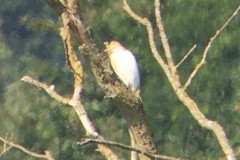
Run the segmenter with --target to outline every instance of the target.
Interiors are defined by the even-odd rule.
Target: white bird
[[[138,67],[136,60],[133,54],[128,50],[122,46],[119,42],[115,41],[111,41],[107,46],[107,49],[104,51],[107,51],[109,56],[111,65],[114,71],[120,79],[126,86],[131,88],[133,91],[137,91],[139,89],[140,83],[140,79]]]

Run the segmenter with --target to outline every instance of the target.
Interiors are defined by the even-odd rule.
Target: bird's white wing
[[[140,80],[138,68],[137,63],[135,58],[131,52],[127,50],[123,50],[119,51],[113,52],[110,58],[111,60],[111,64],[115,72],[123,82],[126,86],[130,86],[133,90],[137,90],[138,89],[140,84]]]

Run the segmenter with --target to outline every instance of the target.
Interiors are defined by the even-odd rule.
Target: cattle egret
[[[126,86],[131,88],[133,91],[137,91],[139,89],[140,83],[140,79],[139,75],[138,66],[135,58],[131,51],[128,50],[122,46],[119,42],[115,41],[111,41],[107,46],[107,48],[105,51],[109,52],[108,53],[111,65],[114,71],[120,79]]]

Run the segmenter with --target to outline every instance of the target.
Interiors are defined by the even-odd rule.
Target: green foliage
[[[75,144],[86,134],[72,108],[60,104],[49,98],[46,93],[20,81],[21,77],[25,75],[30,75],[36,79],[56,86],[56,91],[65,96],[71,96],[73,86],[73,78],[65,61],[63,45],[58,33],[59,22],[55,12],[41,1],[31,0],[22,1],[14,0],[4,1],[0,4],[0,110],[0,136],[12,135],[12,140],[35,152],[42,153],[46,150],[50,150],[56,159],[104,159],[96,150],[94,145],[80,147]],[[145,28],[131,18],[122,8],[122,1],[107,1],[83,0],[82,7],[86,24],[93,30],[94,40],[100,47],[104,47],[103,42],[113,39],[119,40],[128,48],[134,52],[139,64],[141,75],[141,94],[148,117],[149,123],[153,131],[156,143],[161,153],[181,157],[191,157],[197,159],[218,159],[222,152],[216,139],[212,133],[200,127],[187,110],[179,101],[175,95],[165,75],[153,57],[149,48]],[[201,110],[208,118],[218,121],[224,128],[233,147],[239,147],[239,111],[235,111],[235,106],[239,106],[240,90],[239,75],[240,71],[239,20],[239,14],[214,42],[207,58],[207,62],[193,80],[187,91],[199,105]],[[163,0],[161,8],[165,27],[176,63],[180,61],[192,46],[196,43],[197,47],[192,54],[179,68],[182,82],[186,81],[189,75],[201,58],[204,48],[212,35],[222,26],[239,4],[237,0],[229,1],[225,0],[221,1],[213,0],[206,1],[196,0],[175,0],[171,1]],[[82,99],[91,118],[103,136],[109,139],[129,144],[127,126],[122,116],[117,111],[115,106],[105,99],[102,91],[97,85],[89,68],[85,68],[85,78]],[[139,0],[131,0],[130,5],[136,13],[155,22],[154,18],[153,1]],[[35,159],[17,150],[12,150],[2,157],[6,160],[15,159]],[[116,149],[117,154],[127,159],[128,152]],[[157,44],[162,54],[162,47],[159,41]],[[154,29],[158,35],[156,25]]]

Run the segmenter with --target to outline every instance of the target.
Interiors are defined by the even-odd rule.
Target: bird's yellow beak
[[[105,48],[104,52],[108,52],[110,49],[108,42],[104,42],[104,45],[106,46],[106,50]]]
[[[103,51],[106,52],[108,53],[110,50],[111,49],[108,42],[104,42],[104,44],[106,47],[107,48]]]

